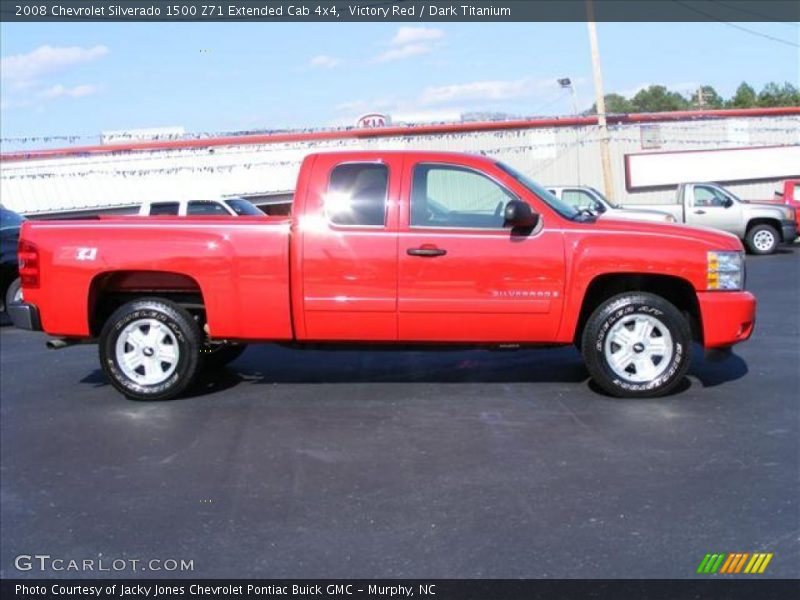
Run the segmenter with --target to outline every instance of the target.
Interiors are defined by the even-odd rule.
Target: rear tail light
[[[21,239],[18,248],[18,268],[21,281],[23,288],[38,288],[40,282],[39,257],[38,248],[34,244]]]

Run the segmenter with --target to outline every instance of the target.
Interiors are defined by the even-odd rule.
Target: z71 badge
[[[76,250],[75,259],[81,261],[95,261],[97,254],[97,247],[78,247]]]

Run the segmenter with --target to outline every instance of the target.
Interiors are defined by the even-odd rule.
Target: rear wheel
[[[586,365],[595,382],[606,392],[619,397],[653,397],[667,394],[682,380],[689,366],[691,334],[688,322],[676,307],[661,297],[648,293],[631,292],[615,296],[602,303],[591,315],[583,332],[581,348]]]
[[[4,299],[4,306],[7,311],[9,306],[16,303],[20,303],[23,301],[21,281],[18,276],[9,286],[6,291]]]
[[[764,255],[774,253],[778,245],[780,238],[777,230],[772,226],[765,224],[761,224],[753,227],[748,231],[745,241],[750,252],[757,255]]]
[[[123,305],[112,314],[103,327],[99,341],[99,350],[101,365],[113,386],[129,398],[141,400],[163,400],[178,396],[191,383],[197,371],[202,340],[199,328],[187,311],[175,303],[158,298],[142,298]]]

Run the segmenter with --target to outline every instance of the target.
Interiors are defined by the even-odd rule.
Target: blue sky
[[[569,75],[576,83],[582,109],[594,100],[586,23],[447,24],[359,23],[319,24],[201,23],[44,23],[3,23],[0,27],[2,61],[2,137],[78,134],[97,136],[100,131],[149,127],[183,126],[187,131],[213,132],[262,127],[277,128],[350,124],[361,113],[380,110],[396,117],[445,119],[464,111],[488,110],[520,114],[570,114],[570,96],[559,88],[554,79]],[[606,92],[630,94],[646,84],[662,83],[684,92],[700,84],[710,84],[727,97],[743,79],[758,87],[769,81],[799,83],[800,48],[755,36],[721,23],[599,23],[598,30]],[[797,23],[742,23],[743,27],[800,44]]]

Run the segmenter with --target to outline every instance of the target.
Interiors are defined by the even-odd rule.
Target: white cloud
[[[74,98],[78,98],[94,94],[99,91],[99,86],[90,84],[85,84],[69,87],[59,84],[58,84],[46,89],[39,94],[40,97],[46,99],[55,99],[65,97]]]
[[[385,62],[404,59],[427,54],[431,52],[438,46],[445,35],[444,31],[436,28],[403,26],[399,28],[389,44],[389,48],[376,56],[373,62]]]
[[[317,55],[312,58],[309,63],[311,67],[328,68],[334,68],[340,65],[342,61],[338,58],[326,55]]]
[[[376,62],[384,62],[408,58],[415,56],[426,54],[432,51],[432,46],[425,44],[411,44],[395,48],[391,48],[383,52],[376,57]]]
[[[3,57],[0,63],[0,72],[4,80],[16,82],[30,82],[45,74],[57,72],[76,65],[89,62],[105,56],[108,52],[108,48],[100,44],[90,48],[74,46],[64,47],[56,47],[45,45],[39,47],[28,53]]]
[[[443,30],[437,28],[421,27],[412,27],[404,26],[399,28],[391,42],[393,45],[400,46],[408,44],[412,44],[422,42],[428,42],[443,39],[445,34]]]
[[[493,102],[532,96],[540,91],[544,91],[548,85],[553,88],[553,82],[549,80],[534,80],[523,78],[515,80],[500,80],[480,81],[440,86],[432,86],[424,89],[419,100],[421,105],[431,105],[450,104],[468,101],[474,101]]]

